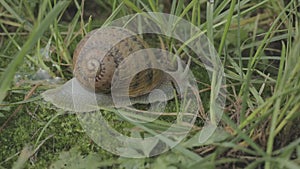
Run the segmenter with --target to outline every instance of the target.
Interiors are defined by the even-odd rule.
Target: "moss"
[[[41,168],[45,168],[45,166],[49,166],[58,156],[59,152],[66,151],[75,146],[78,146],[83,153],[98,152],[104,160],[112,157],[112,154],[103,150],[94,143],[85,133],[78,121],[75,115],[66,114],[58,117],[45,129],[38,144],[39,144],[44,140],[46,140],[31,159],[31,163],[27,163],[28,167]],[[41,131],[49,120],[55,115],[56,111],[44,107],[42,100],[35,103],[26,104],[10,122],[1,133],[0,141],[1,161],[3,161],[7,158],[11,157],[22,150],[25,145],[34,145]],[[10,168],[17,157],[16,156],[4,163],[3,166]],[[117,125],[114,127],[123,127]],[[15,107],[12,108],[14,111]]]

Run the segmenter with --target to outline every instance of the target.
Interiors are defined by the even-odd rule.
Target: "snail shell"
[[[129,31],[122,28],[114,27],[108,27],[95,30],[87,34],[79,44],[74,52],[73,61],[73,71],[74,77],[63,85],[53,89],[50,89],[41,94],[45,100],[66,111],[79,112],[87,112],[97,110],[101,107],[112,107],[116,106],[110,92],[112,87],[116,91],[121,91],[113,94],[120,94],[120,97],[130,97],[130,102],[124,102],[124,106],[138,103],[145,104],[157,102],[164,102],[174,98],[174,88],[170,81],[160,67],[159,63],[163,63],[162,56],[157,56],[149,50],[138,56],[135,63],[127,57],[139,50],[148,48],[148,45],[140,38]],[[160,69],[147,69],[137,72],[141,65],[146,65]],[[153,89],[157,89],[163,92],[164,96],[156,93],[153,95],[148,95]],[[132,79],[132,73],[136,73],[134,77]],[[128,79],[132,80],[128,84]]]
[[[137,51],[149,48],[147,44],[140,38],[127,30],[113,27],[108,29],[104,28],[99,31],[95,30],[86,35],[78,45],[74,53],[73,58],[74,71],[73,71],[75,78],[79,81],[81,85],[89,90],[102,93],[109,93],[111,89],[114,74],[116,70],[121,71],[123,77],[118,77],[118,83],[126,83],[124,79],[128,78],[131,75],[136,72],[139,63],[129,64],[125,67],[118,67],[131,54]],[[135,97],[140,96],[150,92],[161,83],[164,77],[164,73],[160,70],[156,69],[148,69],[137,73],[132,79],[129,86],[128,97]],[[144,57],[139,61],[158,66],[158,61],[152,52],[148,50],[141,56],[137,57]]]

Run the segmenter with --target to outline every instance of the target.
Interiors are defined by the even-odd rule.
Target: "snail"
[[[74,77],[63,85],[54,89],[50,89],[42,93],[42,98],[58,107],[68,111],[83,112],[96,110],[103,106],[114,106],[115,99],[111,96],[117,96],[120,103],[128,97],[130,100],[120,104],[124,106],[139,103],[149,103],[169,100],[174,97],[174,88],[171,83],[170,79],[163,70],[167,61],[160,55],[150,50],[148,44],[141,38],[130,31],[119,27],[109,27],[94,30],[89,33],[80,41],[75,50],[73,56],[73,73]],[[159,94],[152,94],[150,98],[148,94],[157,89],[164,92],[164,97]]]

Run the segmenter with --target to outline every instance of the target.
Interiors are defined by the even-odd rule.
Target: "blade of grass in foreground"
[[[0,87],[0,102],[1,104],[6,95],[6,93],[9,88],[10,84],[19,65],[22,64],[24,56],[28,53],[29,50],[33,47],[49,26],[63,9],[68,5],[69,1],[60,1],[54,7],[47,15],[39,25],[35,25],[35,26],[31,34],[28,39],[25,43],[22,48],[19,52],[14,58],[3,73],[0,79],[1,82]]]
[[[239,95],[242,99],[242,108],[240,114],[241,117],[240,120],[243,123],[248,117],[246,119],[245,115],[247,108],[248,105],[247,102],[249,99],[249,95],[251,79],[253,72],[253,71],[255,68],[262,55],[262,52],[266,47],[269,42],[270,38],[273,36],[273,32],[275,32],[277,28],[278,30],[277,24],[280,24],[280,17],[292,4],[293,3],[289,3],[285,8],[285,10],[281,12],[278,16],[274,21],[266,34],[258,47],[256,52],[253,57],[249,60],[247,73],[246,74],[244,77],[244,81],[241,87],[241,89]]]

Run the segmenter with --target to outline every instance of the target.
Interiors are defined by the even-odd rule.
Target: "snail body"
[[[163,69],[161,57],[156,55],[150,50],[146,50],[149,46],[140,37],[122,28],[114,27],[95,29],[87,34],[79,43],[74,51],[73,60],[73,73],[74,77],[63,85],[54,89],[50,89],[42,93],[42,97],[47,101],[52,103],[58,107],[68,111],[81,112],[85,112],[97,110],[101,107],[106,106],[115,106],[115,96],[119,97],[117,101],[121,103],[123,99],[127,101],[119,105],[125,106],[137,103],[145,104],[149,103],[165,101],[174,97],[173,92],[174,88],[162,70]],[[155,89],[161,90],[166,96],[162,96],[157,93],[148,97],[148,95]],[[130,101],[125,99],[130,97]]]

